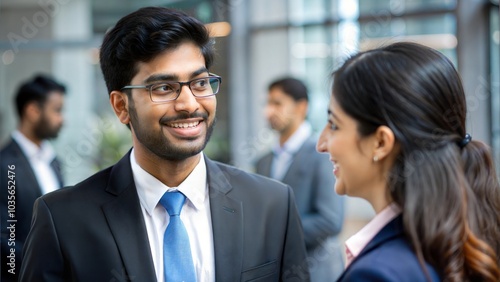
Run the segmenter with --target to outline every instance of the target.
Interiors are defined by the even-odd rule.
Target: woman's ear
[[[389,127],[385,126],[379,126],[374,134],[375,144],[373,155],[373,160],[376,162],[385,158],[393,154],[396,150],[395,137],[393,131]]]
[[[110,94],[110,103],[116,115],[122,124],[129,124],[130,120],[129,110],[129,97],[125,93],[118,91],[112,91]]]

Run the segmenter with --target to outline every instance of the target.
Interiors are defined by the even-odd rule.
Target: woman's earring
[[[373,159],[374,162],[377,162],[379,160],[378,156],[374,156]]]

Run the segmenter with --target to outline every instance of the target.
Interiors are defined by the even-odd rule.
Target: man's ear
[[[112,91],[110,94],[110,103],[116,115],[122,124],[129,124],[130,120],[129,110],[129,97],[125,93],[118,91]]]
[[[385,126],[379,126],[374,134],[374,140],[375,144],[373,154],[373,160],[376,162],[385,158],[395,153],[396,149],[395,137],[393,131],[389,127]]]
[[[35,123],[39,120],[42,113],[42,109],[40,104],[36,101],[32,101],[25,105],[25,108],[23,116],[27,121],[31,123]]]
[[[303,100],[296,101],[297,108],[299,113],[305,118],[307,116],[308,110],[308,101],[305,100],[305,99],[301,99]]]

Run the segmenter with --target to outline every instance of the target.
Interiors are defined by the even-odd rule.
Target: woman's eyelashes
[[[338,128],[334,121],[330,120],[328,121],[330,129],[333,130],[337,130]]]

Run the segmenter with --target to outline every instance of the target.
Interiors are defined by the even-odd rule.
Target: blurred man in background
[[[1,259],[2,267],[1,281],[16,281],[22,260],[22,249],[30,228],[33,206],[36,199],[42,195],[63,187],[63,181],[59,163],[53,149],[47,140],[57,137],[63,123],[62,111],[66,89],[63,85],[46,76],[39,75],[21,85],[15,98],[16,109],[19,117],[19,123],[17,129],[12,133],[11,138],[0,151],[1,191]]]
[[[273,150],[258,160],[256,167],[257,173],[274,178],[292,187],[303,226],[311,277],[311,281],[334,281],[342,273],[344,266],[342,252],[337,237],[342,228],[344,216],[344,207],[343,198],[337,195],[334,190],[334,177],[332,171],[333,167],[327,155],[318,153],[316,149],[316,138],[313,133],[311,126],[306,120],[308,105],[308,94],[306,86],[301,81],[294,78],[287,77],[272,82],[268,88],[268,97],[266,111],[266,116],[270,125],[279,135],[279,143],[274,146]]]

